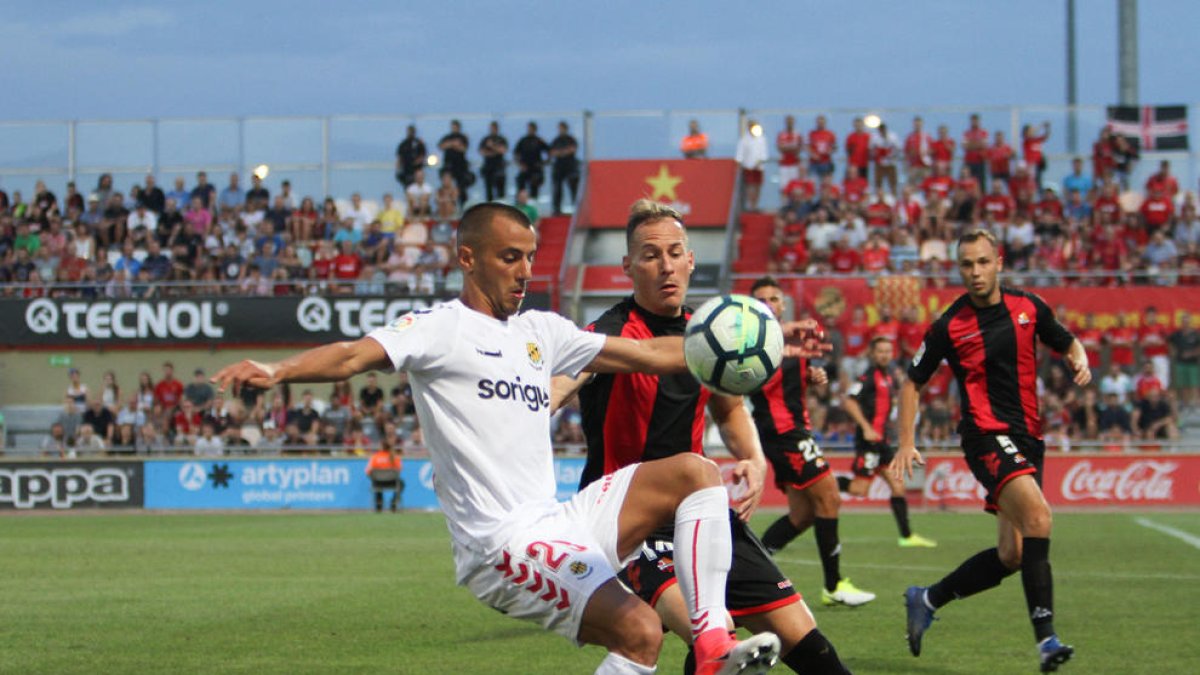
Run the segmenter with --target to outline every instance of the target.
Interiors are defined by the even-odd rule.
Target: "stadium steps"
[[[62,405],[11,405],[0,408],[5,424],[4,429],[6,437],[3,448],[7,454],[25,454],[21,451],[37,450],[43,437],[48,433],[52,425],[62,411]]]
[[[538,224],[538,232],[539,238],[538,249],[533,268],[533,275],[538,276],[558,277],[569,233],[571,221],[571,216],[549,216],[541,219]]]
[[[765,272],[770,258],[770,241],[774,233],[774,215],[769,213],[742,213],[739,219],[738,255],[733,262],[733,272],[740,274],[755,274]]]

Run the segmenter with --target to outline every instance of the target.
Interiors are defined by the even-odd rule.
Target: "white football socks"
[[[607,656],[601,663],[595,671],[595,675],[651,675],[656,672],[656,666],[647,666],[636,663],[613,652],[609,652]]]
[[[729,496],[723,486],[715,486],[692,493],[681,502],[675,513],[674,556],[675,574],[689,611],[693,637],[713,628],[726,629],[725,587],[732,560],[731,528],[729,518]]]

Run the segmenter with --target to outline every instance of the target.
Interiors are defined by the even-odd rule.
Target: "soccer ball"
[[[684,352],[689,371],[705,386],[716,393],[728,395],[745,395],[756,391],[768,381],[781,363],[784,341],[781,327],[769,308],[763,303],[749,296],[733,294],[716,297],[704,303],[691,317],[685,331]]]

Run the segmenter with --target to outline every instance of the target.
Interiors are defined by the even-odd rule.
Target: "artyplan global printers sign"
[[[247,460],[159,461],[146,463],[145,508],[184,509],[282,509],[367,508],[372,504],[371,486],[365,471],[367,461],[363,458],[355,460],[302,460],[278,459],[269,461]]]
[[[80,508],[120,508],[141,507],[143,503],[143,464],[139,462],[68,462],[54,463],[32,462],[0,462],[0,510],[7,509],[27,510],[36,509],[66,510]]]
[[[15,346],[40,345],[94,347],[98,341],[111,345],[250,344],[309,344],[357,338],[411,310],[425,308],[442,299],[430,296],[393,298],[353,296],[330,298],[320,296],[255,298],[233,297],[198,297],[163,299],[38,299],[0,301],[0,344]]]

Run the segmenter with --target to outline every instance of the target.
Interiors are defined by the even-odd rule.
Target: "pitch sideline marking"
[[[1200,550],[1200,538],[1187,532],[1165,525],[1157,523],[1142,517],[1136,517],[1135,522],[1141,526],[1161,532],[1175,538]]]

